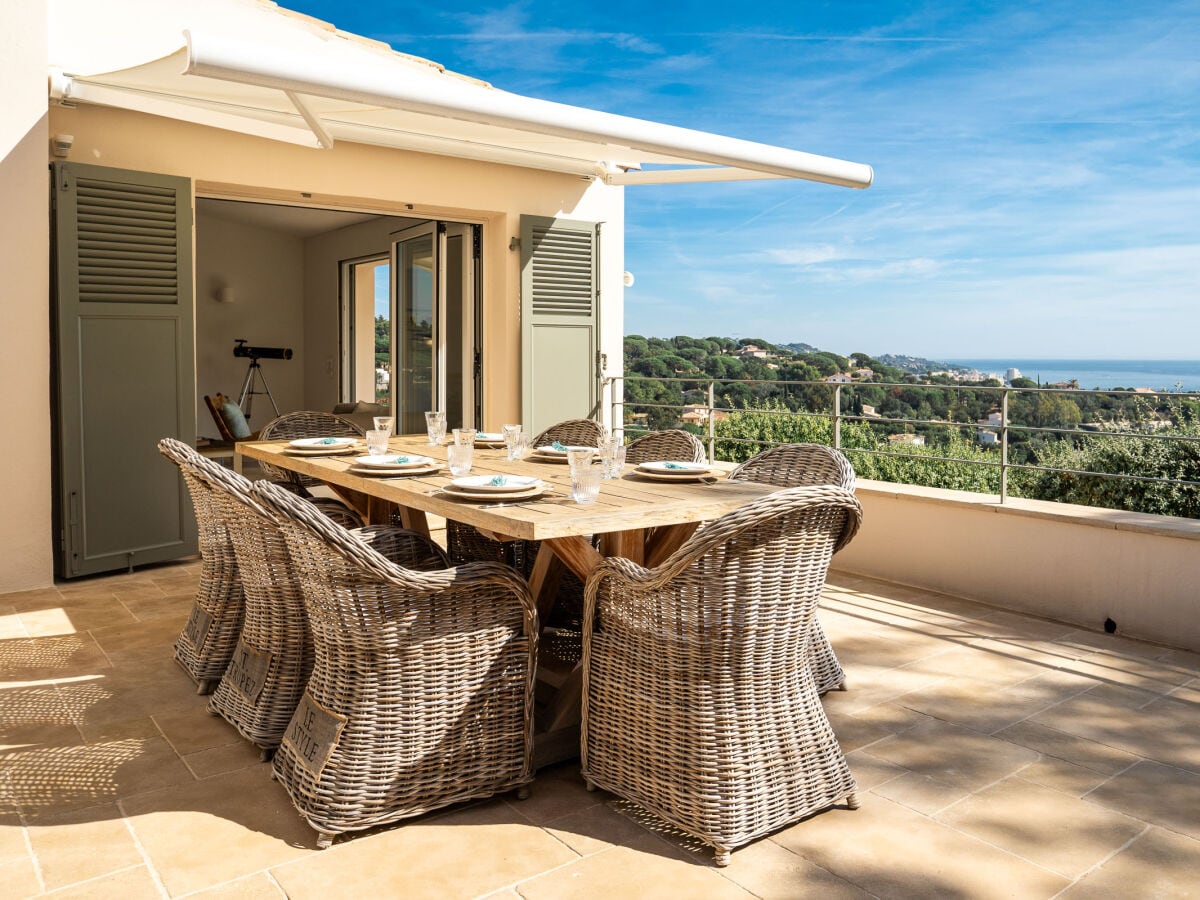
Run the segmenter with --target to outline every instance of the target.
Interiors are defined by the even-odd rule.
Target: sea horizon
[[[985,373],[995,373],[1003,377],[1008,368],[1017,368],[1023,377],[1045,384],[1076,380],[1081,389],[1149,388],[1153,390],[1200,392],[1200,360],[1134,359],[1092,359],[999,357],[970,359],[960,358],[943,360],[948,364],[976,369]]]

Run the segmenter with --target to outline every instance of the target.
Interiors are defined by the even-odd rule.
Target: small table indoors
[[[348,470],[356,456],[296,456],[286,453],[287,441],[238,443],[238,454],[319,479],[373,523],[387,523],[396,512],[404,526],[428,535],[427,513],[469,524],[498,539],[522,539],[541,542],[529,582],[543,623],[554,603],[560,566],[565,565],[584,581],[604,556],[621,556],[652,568],[661,563],[690,537],[702,521],[712,520],[774,490],[770,485],[722,480],[712,483],[651,481],[631,474],[629,466],[622,478],[602,481],[598,501],[582,506],[570,499],[569,467],[564,463],[534,460],[508,461],[504,449],[475,448],[471,474],[535,476],[553,488],[542,496],[505,505],[463,500],[442,491],[453,477],[446,468],[446,447],[428,445],[424,436],[393,436],[388,452],[432,457],[442,468],[436,475],[392,477],[364,476]],[[579,666],[559,682],[537,738],[535,760],[540,765],[578,753]],[[592,547],[590,535],[600,536],[600,551]]]

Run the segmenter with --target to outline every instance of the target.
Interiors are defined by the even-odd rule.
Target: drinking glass
[[[389,430],[383,429],[374,429],[365,431],[365,440],[367,451],[369,455],[385,455],[388,451]]]
[[[475,428],[453,428],[453,434],[454,444],[462,446],[473,446],[477,433]]]
[[[601,468],[581,465],[572,469],[571,476],[571,497],[578,504],[588,504],[594,502],[598,496],[602,473]]]
[[[531,436],[526,433],[518,433],[510,449],[508,458],[512,460],[521,460],[525,458],[531,449]]]
[[[571,472],[573,476],[577,469],[581,469],[590,468],[595,451],[593,448],[576,448],[567,450],[567,456]]]
[[[446,420],[445,413],[437,411],[427,411],[425,415],[427,423],[428,443],[431,445],[438,445],[442,444],[445,438],[446,428]]]
[[[502,432],[507,451],[506,459],[511,460],[516,458],[513,452],[514,445],[521,434],[521,424],[506,424],[502,426]]]
[[[452,474],[456,476],[467,475],[471,470],[473,455],[473,443],[466,444],[454,444],[447,447],[449,467]]]
[[[612,479],[620,477],[625,462],[626,450],[626,445],[614,441],[602,457],[602,465],[605,479]]]
[[[388,417],[381,416],[372,418],[375,429],[384,431],[389,437],[393,433],[394,421],[394,417]]]

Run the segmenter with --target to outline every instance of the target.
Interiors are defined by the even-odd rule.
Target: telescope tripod
[[[275,401],[257,358],[252,358],[247,371],[241,390],[238,404],[247,420],[251,417],[253,398],[256,394],[266,394],[271,402],[276,416],[279,416],[279,409]],[[255,390],[255,383],[256,378],[263,390]]]

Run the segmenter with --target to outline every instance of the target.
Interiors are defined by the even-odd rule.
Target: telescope
[[[248,358],[255,360],[262,358],[290,360],[294,354],[292,348],[247,346],[246,339],[235,339],[235,346],[233,350],[233,356],[241,358]]]

